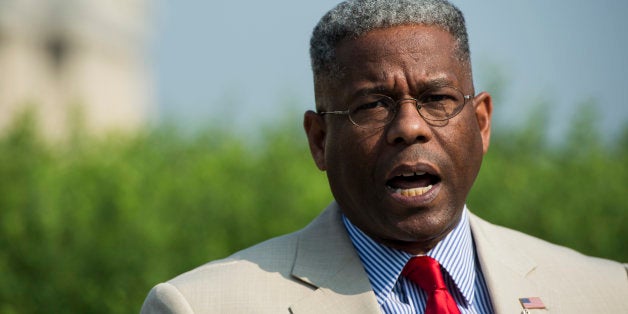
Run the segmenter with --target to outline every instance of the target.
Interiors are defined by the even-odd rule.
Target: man
[[[465,202],[489,145],[492,102],[488,92],[474,93],[465,21],[458,9],[444,0],[364,0],[343,2],[324,16],[314,30],[310,48],[314,75],[317,112],[307,111],[304,117],[304,125],[313,158],[318,168],[326,172],[335,201],[307,227],[297,232],[267,241],[222,260],[209,263],[153,288],[141,310],[146,313],[380,313],[519,313],[523,312],[584,313],[628,313],[628,280],[624,266],[615,262],[594,258],[486,222],[467,211]]]

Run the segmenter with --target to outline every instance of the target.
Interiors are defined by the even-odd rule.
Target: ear
[[[326,127],[324,118],[320,115],[313,111],[309,110],[304,115],[304,120],[303,124],[308,140],[310,151],[317,167],[322,171],[326,170],[325,153]]]
[[[486,92],[482,92],[474,98],[475,113],[480,132],[482,138],[483,146],[483,152],[485,155],[488,150],[490,141],[491,127],[491,121],[493,105],[492,104],[492,99],[490,94]]]

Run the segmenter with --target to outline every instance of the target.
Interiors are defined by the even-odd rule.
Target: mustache
[[[423,164],[427,165],[437,173],[430,173],[439,177],[443,175],[442,171],[448,167],[448,162],[446,158],[430,150],[420,148],[404,147],[406,148],[394,154],[390,159],[386,161],[382,168],[379,169],[383,177],[387,177],[393,169],[395,169],[401,165],[410,165]]]

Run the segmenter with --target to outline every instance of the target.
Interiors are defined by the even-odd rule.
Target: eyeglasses
[[[461,112],[467,101],[473,97],[472,95],[465,95],[460,91],[453,87],[446,86],[428,89],[417,98],[404,98],[396,101],[386,95],[376,94],[365,95],[357,98],[349,104],[348,110],[342,111],[324,111],[317,114],[324,115],[330,114],[337,115],[348,115],[350,121],[355,125],[359,127],[372,129],[384,127],[394,119],[402,102],[410,101],[414,101],[418,112],[426,121],[443,122],[448,120],[454,117]]]

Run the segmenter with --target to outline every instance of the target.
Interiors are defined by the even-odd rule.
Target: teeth
[[[396,188],[395,193],[400,194],[404,196],[419,196],[424,194],[429,191],[432,187],[432,185],[430,185],[425,187],[420,188],[406,189],[397,189]]]
[[[410,172],[402,173],[401,176],[403,177],[407,177],[424,175],[426,174],[426,172],[422,172],[421,171],[417,172]]]

